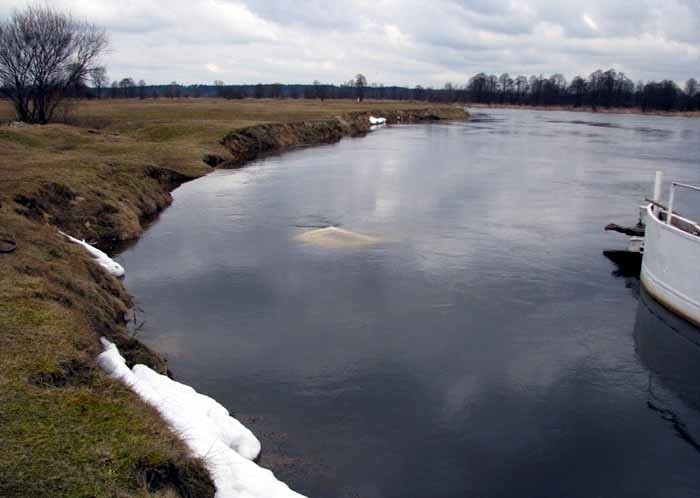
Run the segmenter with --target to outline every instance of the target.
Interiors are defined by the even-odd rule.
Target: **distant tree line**
[[[521,106],[552,106],[597,108],[638,108],[644,111],[700,111],[700,84],[692,77],[681,88],[673,80],[634,82],[623,73],[613,69],[593,72],[588,77],[576,76],[569,82],[560,73],[547,77],[540,75],[511,77],[507,72],[499,76],[478,73],[463,85],[448,83],[441,88],[417,86],[413,88],[368,83],[362,74],[339,85],[316,82],[309,84],[284,84],[280,83],[229,85],[218,79],[211,84],[181,85],[175,81],[164,85],[149,85],[143,80],[126,77],[110,81],[103,66],[95,66],[72,77],[63,92],[66,97],[92,99],[220,98],[231,99],[343,99],[410,100],[447,103],[503,104]]]
[[[75,97],[96,98],[179,98],[219,97],[229,99],[354,99],[412,100],[451,103],[503,104],[525,106],[554,106],[602,108],[639,108],[645,111],[689,111],[700,110],[700,86],[694,78],[689,79],[681,89],[673,80],[634,82],[623,73],[613,69],[595,71],[587,77],[576,76],[569,83],[561,73],[546,77],[540,75],[511,77],[507,72],[499,76],[478,73],[463,85],[448,83],[441,88],[388,86],[380,84],[369,84],[362,74],[339,85],[315,81],[311,84],[257,84],[227,85],[219,79],[212,85],[179,85],[176,81],[166,85],[146,85],[144,81],[126,77],[108,84],[102,67],[91,73],[91,85],[77,85]]]
[[[625,108],[636,107],[645,110],[700,110],[700,94],[698,90],[698,82],[693,78],[689,79],[682,89],[672,80],[644,82],[640,81],[635,83],[622,72],[610,69],[606,71],[598,70],[592,73],[588,77],[576,76],[568,83],[562,74],[555,74],[549,77],[539,76],[521,76],[512,77],[507,73],[497,76],[480,73],[471,78],[463,88],[459,89],[447,84],[443,90],[447,93],[448,100],[454,99],[458,101],[464,99],[468,102],[539,106],[564,106],[600,108]]]

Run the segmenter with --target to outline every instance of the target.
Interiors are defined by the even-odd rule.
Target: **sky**
[[[636,81],[672,79],[680,83],[691,77],[700,78],[700,0],[323,0],[44,0],[48,5],[71,12],[73,16],[102,25],[109,31],[110,49],[102,58],[111,79],[130,77],[152,84],[167,83],[174,80],[182,84],[223,82],[228,83],[311,83],[314,79],[326,83],[342,83],[362,72],[372,84],[442,87],[446,82],[463,85],[476,73],[545,74],[561,73],[569,80],[577,74],[587,75],[597,69],[615,68]],[[26,0],[0,0],[0,18],[26,6]]]

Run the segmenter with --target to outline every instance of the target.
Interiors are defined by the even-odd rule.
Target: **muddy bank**
[[[219,161],[220,167],[239,167],[263,153],[297,147],[336,142],[347,136],[361,136],[370,131],[369,116],[385,117],[388,124],[406,124],[429,121],[466,119],[467,115],[463,108],[451,107],[414,110],[373,111],[349,114],[325,120],[262,124],[240,129],[230,133],[220,141],[230,154]]]
[[[144,223],[153,217],[172,202],[170,192],[183,183],[197,177],[180,173],[171,169],[154,165],[146,165],[126,179],[123,174],[112,177],[105,175],[101,179],[104,183],[91,188],[86,192],[78,192],[69,186],[58,182],[43,183],[35,192],[15,195],[13,200],[18,206],[14,211],[34,221],[47,223],[77,237],[96,242],[100,247],[108,249],[116,242],[136,239],[142,232]],[[111,199],[106,199],[102,192],[116,182],[129,190],[115,202]]]

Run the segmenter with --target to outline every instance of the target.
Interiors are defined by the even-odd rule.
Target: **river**
[[[637,205],[651,193],[654,171],[662,168],[667,178],[700,184],[700,120],[649,116],[478,109],[471,122],[387,127],[357,139],[262,158],[239,170],[221,170],[176,189],[173,203],[134,245],[117,258],[127,269],[126,285],[138,304],[138,337],[166,355],[177,378],[222,402],[264,442],[261,462],[294,489],[314,497],[684,497],[700,495],[700,349],[692,340],[682,339],[662,309],[651,312],[640,297],[638,280],[622,277],[601,251],[626,247],[625,236],[602,231],[607,222],[635,223]],[[372,236],[372,243],[337,248],[298,240],[298,235],[329,225]],[[687,214],[694,203],[678,199]]]

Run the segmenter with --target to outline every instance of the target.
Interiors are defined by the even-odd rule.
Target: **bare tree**
[[[45,123],[51,120],[58,105],[66,95],[67,90],[86,78],[99,56],[107,46],[107,37],[104,29],[88,23],[75,21],[71,16],[54,10],[48,7],[30,6],[23,12],[16,11],[7,21],[0,22],[0,88],[13,103],[18,119],[26,122]]]
[[[269,97],[277,99],[283,98],[283,85],[279,83],[274,83],[270,85],[269,86]]]
[[[509,73],[504,73],[498,78],[500,93],[500,103],[504,103],[506,99],[507,94],[509,85],[509,81],[512,83]]]
[[[316,98],[323,100],[323,96],[321,94],[321,85],[320,81],[314,79],[313,84],[313,97]]]
[[[521,103],[522,96],[527,92],[528,82],[527,78],[523,75],[518,75],[515,80],[515,90],[516,94],[515,99],[518,103]]]
[[[685,84],[686,104],[685,106],[686,110],[690,111],[694,110],[697,98],[695,97],[698,93],[698,81],[694,78],[689,78]]]
[[[138,98],[142,100],[146,98],[146,82],[142,79],[137,83],[138,87]]]
[[[443,89],[445,96],[445,100],[449,102],[453,102],[455,98],[455,87],[457,86],[450,82],[446,82]]]
[[[224,95],[224,84],[223,80],[214,80],[213,85],[214,83],[216,95],[218,97],[223,97]]]
[[[357,74],[354,80],[354,85],[356,89],[356,93],[357,99],[360,103],[364,98],[364,91],[367,86],[367,81],[364,75],[360,74]]]
[[[102,98],[102,91],[107,85],[109,81],[108,80],[106,70],[104,66],[96,66],[90,70],[90,78],[96,93],[97,99]]]
[[[179,84],[175,81],[172,81],[168,86],[166,89],[166,97],[171,98],[169,99],[179,98],[180,96],[180,88]]]
[[[129,77],[126,77],[119,81],[119,86],[122,91],[122,98],[133,98],[133,90],[135,86],[135,83],[133,79]]]
[[[87,72],[81,74],[76,78],[68,85],[64,91],[64,96],[68,98],[83,98],[89,95],[89,92],[87,84],[87,79],[89,75]],[[69,71],[73,71],[73,67],[68,67]]]
[[[425,99],[425,89],[420,85],[416,85],[415,89],[413,91],[413,98],[416,100],[421,100]]]
[[[580,76],[576,76],[572,81],[569,88],[571,93],[575,98],[574,107],[581,107],[583,103],[583,100],[587,87],[586,81]]]
[[[563,75],[559,73],[554,73],[550,78],[543,81],[544,105],[554,105],[560,102],[560,97],[565,93],[567,86],[567,82]]]

